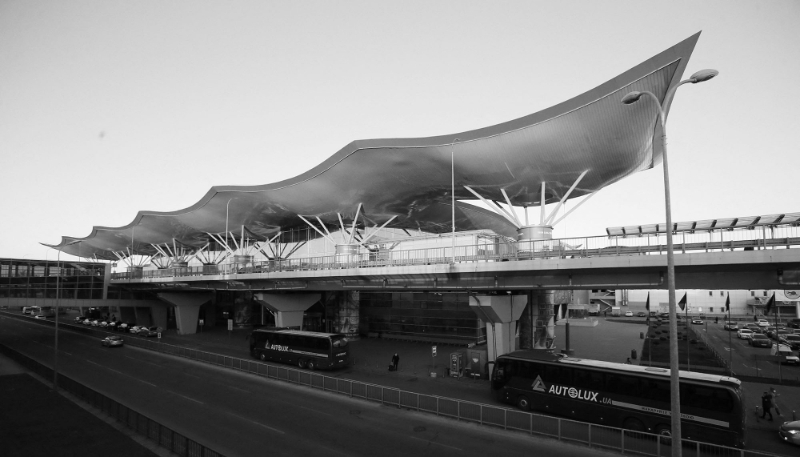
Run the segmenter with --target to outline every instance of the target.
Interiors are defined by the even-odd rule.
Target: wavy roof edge
[[[459,138],[458,144],[462,144],[499,135],[532,126],[556,118],[585,106],[593,101],[660,69],[671,63],[678,62],[678,67],[674,73],[669,85],[677,84],[700,36],[701,32],[697,33],[613,78],[581,94],[558,104],[529,115],[487,127],[455,133],[428,137],[405,138],[369,139],[352,141],[325,160],[311,169],[292,178],[268,184],[249,186],[225,185],[212,187],[195,204],[179,210],[171,211],[158,211],[140,210],[130,223],[119,227],[95,226],[87,237],[62,236],[60,243],[56,245],[41,243],[43,245],[78,255],[78,250],[68,248],[74,242],[90,240],[101,231],[122,231],[135,228],[145,216],[166,217],[183,215],[204,207],[218,194],[227,193],[252,193],[291,187],[310,180],[331,169],[348,157],[362,150],[377,148],[405,149],[438,146],[447,146],[453,144],[453,138]],[[480,207],[457,201],[456,206],[463,209],[480,213],[486,216],[500,220],[496,214]],[[661,152],[658,142],[653,143],[653,160],[645,170],[660,162]],[[655,125],[653,135],[657,134],[660,129]]]

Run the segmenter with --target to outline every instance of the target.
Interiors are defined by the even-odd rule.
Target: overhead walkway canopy
[[[737,228],[774,227],[780,225],[789,225],[796,226],[800,225],[800,212],[769,215],[725,218],[696,221],[679,222],[673,223],[673,232],[685,232],[727,230],[732,230]],[[641,235],[661,233],[666,233],[666,223],[633,226],[615,227],[606,228],[608,236],[618,236]]]
[[[350,224],[359,210],[362,217],[356,228],[390,223],[388,227],[443,233],[451,230],[451,179],[455,180],[455,199],[472,201],[475,197],[467,186],[489,200],[504,201],[515,206],[538,206],[593,193],[636,172],[651,168],[661,161],[660,131],[657,106],[651,100],[624,106],[620,99],[630,91],[651,91],[663,104],[666,92],[679,82],[700,34],[698,33],[593,89],[564,102],[525,117],[480,129],[425,138],[356,140],[347,145],[319,165],[298,176],[279,182],[255,186],[214,186],[193,206],[172,212],[140,211],[130,224],[120,227],[95,226],[85,238],[65,237],[54,248],[76,256],[115,260],[114,252],[134,252],[151,256],[157,252],[155,245],[179,243],[197,247],[205,245],[211,235],[244,227],[253,236],[287,242],[287,232],[307,225],[303,218],[341,227],[340,216]],[[462,202],[456,202],[455,223],[457,231],[487,229],[506,236],[514,236],[518,229],[507,219],[485,209]],[[451,154],[455,157],[454,174],[451,178]]]

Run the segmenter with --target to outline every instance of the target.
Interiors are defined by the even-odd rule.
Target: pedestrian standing
[[[771,412],[772,404],[772,395],[766,390],[761,397],[762,403],[762,407],[763,411],[761,417],[762,419],[766,417],[767,414],[769,414],[769,421],[773,421],[773,417]]]
[[[398,353],[395,353],[392,358],[392,364],[394,371],[397,371],[399,363],[399,357]]]
[[[775,409],[776,414],[780,416],[782,415],[778,407],[777,399],[780,395],[774,387],[770,387],[771,403],[771,407]]]

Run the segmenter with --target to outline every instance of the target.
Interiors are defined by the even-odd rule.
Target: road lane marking
[[[226,386],[232,389],[238,390],[242,392],[248,393],[248,394],[253,392],[247,390],[232,386]]]
[[[225,412],[230,415],[249,422],[262,427],[281,434],[285,434],[285,432],[281,430],[273,428],[261,423],[252,420],[236,414],[231,412]]]
[[[452,449],[459,451],[463,451],[463,449],[447,445],[426,439],[420,438],[415,436],[411,436],[411,438],[425,442],[430,444],[434,444],[440,446]]]
[[[333,416],[333,414],[331,414],[318,410],[302,406],[299,406],[299,408],[303,409],[328,416]]]
[[[195,399],[178,393],[167,389],[164,390],[173,394],[202,405],[206,404],[205,403],[201,401]]]
[[[160,364],[137,358],[129,356],[130,355],[125,355],[125,357],[140,362],[148,363],[149,364],[154,365],[160,368],[162,368],[164,367]]]

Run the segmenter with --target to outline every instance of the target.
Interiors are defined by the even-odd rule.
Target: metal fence
[[[280,380],[353,397],[469,422],[537,435],[597,448],[656,457],[671,456],[671,440],[652,433],[640,432],[521,411],[516,409],[418,393],[363,382],[324,375],[318,372],[299,370],[289,366],[267,364],[254,359],[243,359],[160,342],[141,338],[127,338],[125,344],[241,371],[272,379]],[[742,449],[683,439],[683,455],[687,457],[779,457],[775,454]],[[77,326],[80,331],[99,335],[108,333]],[[43,320],[33,320],[44,325],[51,322]]]
[[[210,275],[253,274],[277,272],[426,265],[462,263],[488,262],[631,255],[666,255],[666,233],[655,234],[599,236],[530,241],[503,240],[502,242],[479,242],[467,245],[433,247],[418,249],[403,249],[335,255],[324,255],[252,262],[245,264],[229,263],[210,265],[131,271],[111,274],[113,280],[171,277],[186,277]],[[715,231],[675,232],[674,252],[678,253],[797,248],[800,244],[800,227],[791,225],[757,229],[741,227]]]
[[[58,381],[59,387],[101,411],[105,414],[139,435],[180,456],[193,457],[221,457],[222,455],[210,448],[171,429],[125,405],[65,376],[59,374]],[[0,352],[11,358],[29,370],[47,379],[54,377],[52,369],[28,357],[0,344]]]

